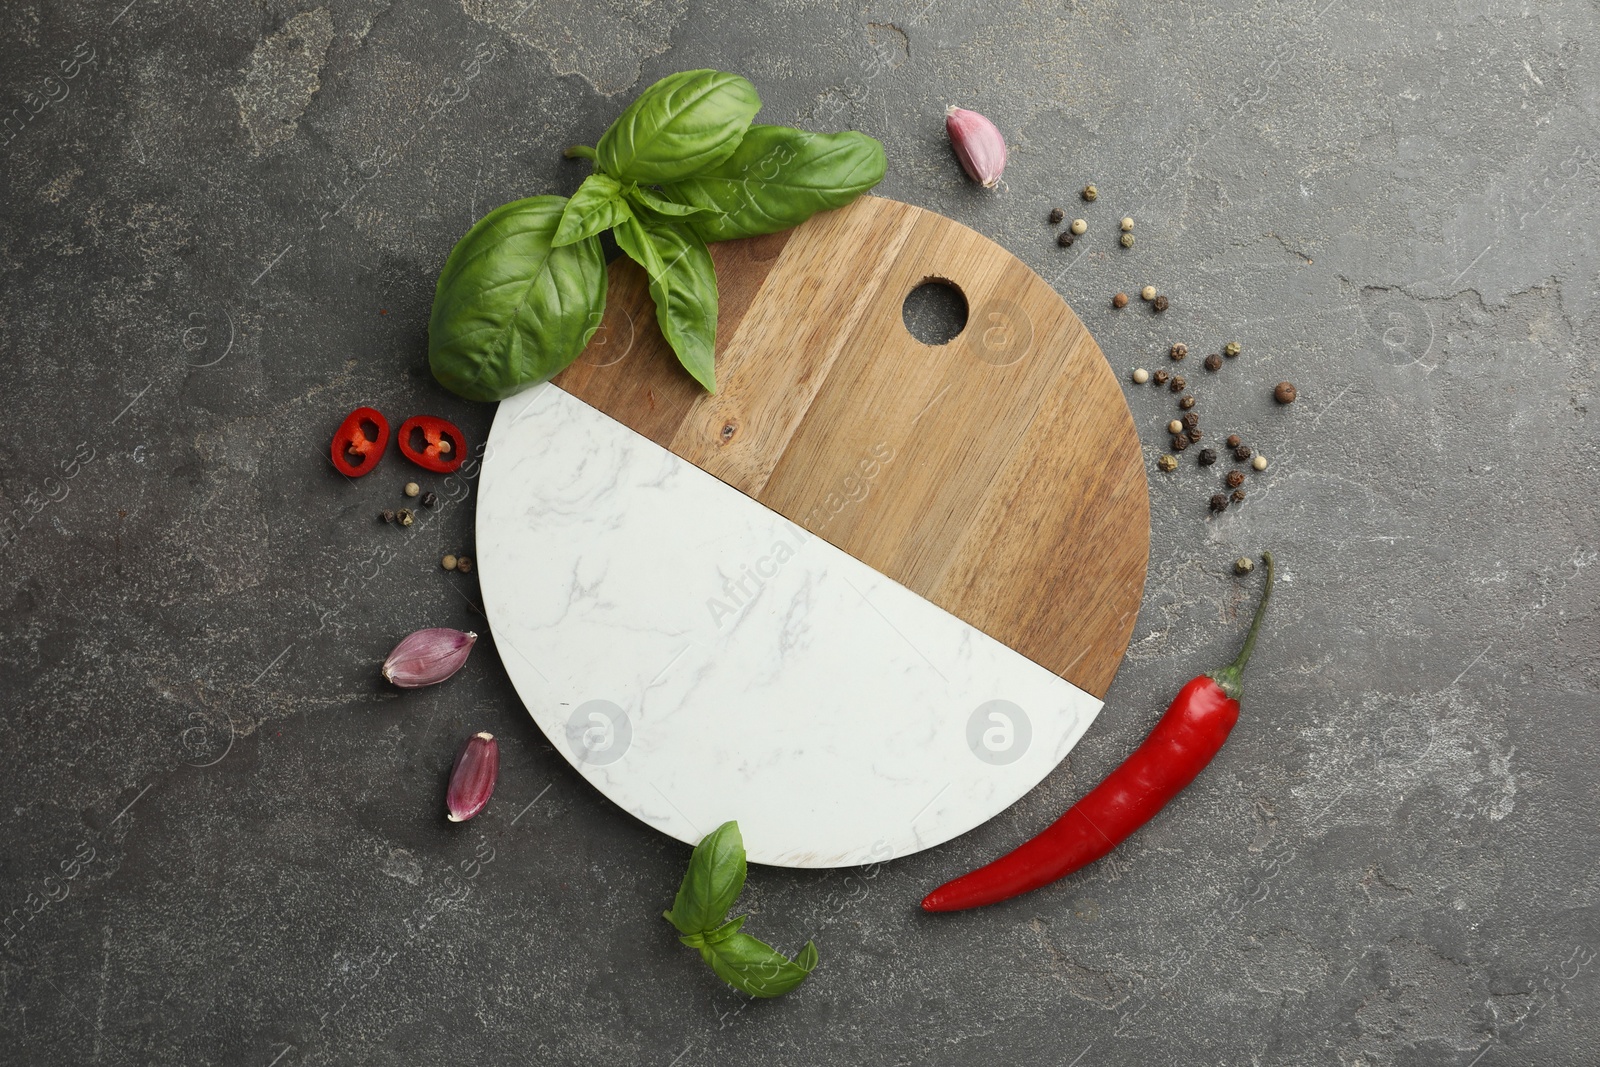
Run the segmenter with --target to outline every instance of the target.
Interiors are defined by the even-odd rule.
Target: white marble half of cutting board
[[[631,815],[691,845],[726,820],[737,818],[752,862],[799,867],[835,867],[877,862],[937,845],[984,822],[1020,798],[1060,762],[1097,715],[1101,701],[554,385],[546,384],[500,403],[482,466],[476,549],[486,609],[504,666],[536,723],[583,777]]]

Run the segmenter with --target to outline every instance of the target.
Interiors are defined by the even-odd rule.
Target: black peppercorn
[[[1187,411],[1193,408],[1196,402],[1192,395],[1184,394],[1179,400],[1178,405],[1181,410]]]
[[[1049,221],[1053,224],[1059,224],[1064,220],[1065,216],[1064,209],[1057,207],[1051,210],[1049,214]]]
[[[1200,428],[1200,413],[1197,411],[1185,411],[1183,414],[1183,428],[1186,430],[1195,430]]]
[[[1251,457],[1252,451],[1249,446],[1241,444],[1233,450],[1234,457],[1239,461],[1247,460]]]
[[[1118,292],[1113,297],[1111,302],[1113,307],[1119,309],[1125,308],[1129,304],[1129,299],[1126,293]]]
[[[1185,434],[1179,434],[1173,436],[1171,440],[1171,451],[1181,451],[1187,448],[1190,443],[1189,437]]]
[[[1229,472],[1226,477],[1226,481],[1230,488],[1236,488],[1242,485],[1244,481],[1244,476],[1241,471],[1235,470]]]
[[[1227,495],[1219,492],[1213,495],[1210,499],[1210,507],[1213,512],[1222,512],[1226,510],[1229,503],[1229,499]]]
[[[1274,399],[1281,404],[1288,404],[1294,402],[1297,397],[1297,390],[1292,383],[1284,381],[1277,384],[1274,390]]]
[[[1199,452],[1198,461],[1201,466],[1211,466],[1217,461],[1217,453],[1212,448],[1204,448]]]
[[[385,523],[392,524],[396,521],[396,512],[392,509],[385,509],[378,514],[379,520]]]
[[[433,508],[437,506],[437,497],[435,493],[431,491],[427,491],[421,495],[420,502],[424,507]]]
[[[1158,385],[1165,385],[1170,379],[1171,375],[1165,370],[1157,370],[1153,375],[1154,382]]]
[[[1172,378],[1169,388],[1173,393],[1180,393],[1186,388],[1187,384],[1186,380],[1182,375],[1177,375]]]
[[[1222,357],[1215,353],[1208,355],[1204,363],[1206,369],[1211,372],[1215,372],[1220,370],[1223,364]]]
[[[1169,350],[1169,357],[1175,361],[1180,361],[1185,358],[1188,353],[1187,346],[1181,342],[1173,344]]]
[[[1070,247],[1074,242],[1076,238],[1070,231],[1064,230],[1058,234],[1057,239],[1058,244],[1062,247]]]
[[[1167,310],[1170,305],[1168,298],[1164,293],[1156,297],[1152,303],[1153,310],[1158,313]]]
[[[456,570],[460,573],[470,573],[473,566],[473,561],[465,555],[458,557]]]
[[[1244,501],[1246,497],[1246,492],[1242,489],[1235,489],[1231,494],[1231,500],[1235,503],[1240,503]]]
[[[1226,444],[1230,449],[1238,447],[1243,442],[1238,434],[1231,434],[1226,440]]]

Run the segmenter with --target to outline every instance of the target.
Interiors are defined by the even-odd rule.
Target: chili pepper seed
[[[1168,371],[1159,368],[1153,375],[1154,382],[1159,386],[1167,383],[1171,376]]]
[[[1158,313],[1167,310],[1170,305],[1169,299],[1166,295],[1162,294],[1156,297],[1152,303],[1153,310]]]
[[[1132,381],[1138,384],[1144,384],[1148,382],[1150,378],[1150,373],[1146,369],[1141,367],[1134,370],[1131,375]]]
[[[1140,292],[1141,299],[1148,302],[1153,300],[1157,294],[1156,288],[1152,285],[1145,285]]]
[[[1119,244],[1124,248],[1132,248],[1135,243],[1135,238],[1133,234],[1125,232],[1120,235]]]
[[[1266,470],[1268,466],[1268,462],[1265,456],[1257,454],[1252,460],[1252,466],[1255,470],[1260,471]]]
[[[456,570],[460,573],[470,573],[473,567],[473,562],[471,558],[463,555],[458,558]]]
[[[1049,222],[1053,224],[1058,224],[1062,222],[1065,217],[1065,213],[1063,209],[1059,207],[1054,207],[1049,213]]]
[[[1241,444],[1234,449],[1234,453],[1235,458],[1241,461],[1251,458],[1252,451],[1249,446]]]
[[[1123,232],[1130,232],[1134,229],[1135,223],[1133,217],[1124,217],[1120,223],[1120,227]]]
[[[447,554],[441,558],[441,567],[447,571],[455,571],[458,565],[458,560],[456,556],[452,554]]]
[[[1217,453],[1212,448],[1205,448],[1200,451],[1198,458],[1199,465],[1204,466],[1211,466],[1217,461]]]
[[[419,495],[421,491],[420,486],[414,482],[409,482],[403,487],[403,492],[406,497],[415,497]]]
[[[1233,564],[1234,572],[1239,575],[1245,575],[1251,573],[1254,568],[1254,561],[1248,557],[1239,557]]]
[[[1229,472],[1226,477],[1226,482],[1230,488],[1237,488],[1243,485],[1244,477],[1242,472],[1235,470]]]
[[[1192,395],[1186,394],[1180,398],[1178,404],[1180,409],[1187,411],[1193,408],[1196,402]]]
[[[1187,346],[1181,342],[1173,344],[1169,350],[1169,358],[1175,361],[1180,361],[1187,357],[1188,351]]]
[[[1286,380],[1277,384],[1274,390],[1274,398],[1278,403],[1286,405],[1294,402],[1297,398],[1297,391],[1294,385]]]
[[[1170,472],[1176,469],[1178,464],[1175,456],[1164,454],[1157,460],[1157,465],[1159,469],[1165,472]]]
[[[1081,193],[1082,199],[1087,202],[1094,202],[1098,197],[1098,191],[1095,185],[1089,184],[1084,187]]]
[[[1086,232],[1087,228],[1087,221],[1081,218],[1078,218],[1073,220],[1070,226],[1071,233],[1080,236]]]
[[[1238,447],[1243,442],[1238,434],[1231,434],[1226,440],[1226,444],[1230,449]]]
[[[1228,342],[1223,349],[1223,355],[1230,359],[1238,356],[1241,351],[1241,347],[1238,342]]]
[[[1229,499],[1227,495],[1219,492],[1211,496],[1210,501],[1210,507],[1213,512],[1220,513],[1226,511],[1229,503]]]
[[[399,509],[396,513],[396,521],[403,527],[408,527],[414,524],[414,515],[410,509]]]
[[[1204,362],[1204,366],[1208,372],[1216,372],[1220,370],[1224,364],[1221,355],[1214,353],[1207,356]]]
[[[1126,293],[1118,292],[1113,297],[1111,302],[1113,307],[1117,309],[1125,308],[1129,304],[1129,299]]]

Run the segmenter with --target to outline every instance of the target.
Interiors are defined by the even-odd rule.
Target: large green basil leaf
[[[691,70],[667,76],[648,88],[620,115],[596,145],[597,167],[614,178],[651,184],[676,181],[718,164],[733,152],[762,104],[754,87],[743,77],[713,70]]]
[[[675,221],[644,212],[618,226],[613,233],[623,251],[645,268],[650,278],[649,291],[655,304],[658,325],[683,366],[710,392],[715,392],[714,359],[718,298],[717,281],[714,266],[704,241],[684,224],[693,220]]]
[[[663,916],[683,934],[697,937],[736,932],[743,918],[724,925],[723,920],[742,890],[747,874],[746,854],[736,821],[729,821],[707,836],[696,846],[672,907]]]
[[[606,268],[598,237],[557,249],[552,242],[567,201],[558,196],[540,196],[504,204],[477,222],[453,249],[438,280],[429,327],[429,360],[434,375],[447,389],[471,400],[500,400],[525,386],[550,378],[576,359],[600,323],[605,307]]]
[[[883,147],[877,140],[852,130],[833,134],[817,134],[784,126],[752,125],[732,155],[715,166],[679,181],[662,185],[661,194],[684,205],[714,209],[712,214],[695,216],[686,223],[707,242],[772,233],[798,225],[816,212],[845,205],[878,183],[884,176],[886,164]]]
[[[587,177],[567,203],[552,243],[559,248],[587,239],[615,226],[632,213],[622,195],[622,185],[607,175],[596,173]]]
[[[795,959],[791,960],[754,936],[733,932],[713,940],[708,938],[698,948],[703,959],[727,983],[754,997],[769,998],[786,994],[801,984],[817,965],[818,955],[814,942],[808,942]]]

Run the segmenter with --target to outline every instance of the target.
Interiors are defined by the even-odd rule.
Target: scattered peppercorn
[[[415,497],[419,495],[421,491],[420,486],[414,482],[407,482],[403,488],[403,492],[406,497]]]
[[[1132,248],[1136,242],[1133,233],[1122,233],[1119,239],[1119,244],[1124,248]]]
[[[1087,229],[1087,221],[1081,218],[1073,220],[1070,226],[1071,232],[1075,235],[1081,235],[1085,233]]]
[[[1203,448],[1200,452],[1198,458],[1199,465],[1204,466],[1211,466],[1217,461],[1217,453],[1212,448]]]
[[[1187,384],[1186,379],[1180,375],[1174,375],[1168,389],[1175,393],[1180,393],[1186,388]]]
[[[1210,507],[1213,512],[1221,513],[1227,509],[1229,501],[1227,495],[1219,492],[1213,495],[1210,499]]]
[[[1138,384],[1143,384],[1149,381],[1151,375],[1146,369],[1141,367],[1134,370],[1131,376],[1132,380]]]
[[[1187,357],[1188,351],[1187,346],[1181,342],[1173,344],[1169,350],[1169,358],[1175,361],[1180,361]]]
[[[1235,489],[1230,495],[1231,500],[1235,503],[1242,503],[1246,498],[1246,492],[1242,489]]]
[[[1164,312],[1170,305],[1169,299],[1164,293],[1156,297],[1151,304],[1155,312]]]
[[[447,554],[441,558],[441,567],[447,571],[452,571],[456,569],[458,565],[458,560],[456,556],[452,554]]]
[[[1185,393],[1180,399],[1178,403],[1180,409],[1187,411],[1193,408],[1196,402],[1195,398],[1191,395]]]
[[[1197,441],[1201,439],[1203,435],[1199,427],[1195,426],[1187,431],[1192,441]]]
[[[1063,209],[1059,207],[1054,207],[1049,213],[1049,222],[1053,224],[1058,224],[1062,222],[1065,217],[1065,213]]]
[[[1135,223],[1133,218],[1129,217],[1124,217],[1120,223],[1120,227],[1123,232],[1130,232],[1134,229]]]
[[[1186,434],[1180,433],[1173,437],[1171,441],[1171,446],[1174,451],[1183,451],[1190,445],[1190,439]]]
[[[1141,299],[1148,302],[1153,300],[1157,294],[1156,288],[1152,285],[1144,285],[1140,292]]]
[[[1297,390],[1292,383],[1285,381],[1277,384],[1274,390],[1274,399],[1281,404],[1289,404],[1297,400]]]
[[[1238,447],[1242,442],[1242,440],[1238,434],[1230,434],[1226,440],[1226,444],[1230,449]]]
[[[1174,434],[1182,433],[1186,429],[1184,422],[1175,418],[1168,425],[1168,432]]]
[[[1213,373],[1219,371],[1223,365],[1223,361],[1220,355],[1214,353],[1207,356],[1204,362],[1206,370]]]
[[[1058,245],[1062,247],[1069,247],[1074,243],[1075,239],[1074,235],[1069,230],[1063,230],[1058,234],[1057,241]]]
[[[1227,473],[1226,482],[1230,488],[1238,488],[1244,483],[1244,474],[1240,471],[1235,470]]]
[[[1098,196],[1098,191],[1095,185],[1089,184],[1084,187],[1081,193],[1082,199],[1087,202],[1094,202]]]
[[[1129,299],[1126,293],[1118,292],[1113,297],[1111,302],[1113,307],[1119,309],[1125,308],[1129,304]]]
[[[1158,458],[1157,465],[1160,470],[1168,472],[1175,470],[1178,464],[1174,456],[1168,454],[1164,454]]]
[[[1252,461],[1252,466],[1255,470],[1260,471],[1266,470],[1268,466],[1268,462],[1265,456],[1257,454]]]
[[[396,521],[396,512],[392,509],[384,509],[378,516],[379,520],[385,523],[392,524]]]
[[[1234,572],[1239,575],[1246,575],[1252,572],[1254,568],[1254,563],[1252,559],[1243,555],[1237,559],[1233,565]]]
[[[456,570],[460,573],[470,573],[473,567],[473,561],[468,557],[463,555],[458,558]]]
[[[1251,458],[1252,451],[1249,446],[1241,444],[1234,449],[1233,453],[1236,459],[1242,461]]]
[[[420,502],[424,507],[433,508],[437,506],[437,497],[434,492],[429,491],[422,494]]]
[[[1185,429],[1189,431],[1193,431],[1199,427],[1199,414],[1191,410],[1185,413],[1181,418],[1182,423]]]
[[[1236,342],[1228,342],[1223,349],[1223,354],[1228,358],[1235,358],[1241,353],[1241,346]]]
[[[1158,386],[1166,384],[1169,380],[1171,376],[1168,371],[1159,368],[1153,375],[1153,380]]]
[[[403,527],[408,527],[412,525],[414,521],[414,515],[410,509],[399,509],[396,513],[396,521]]]

